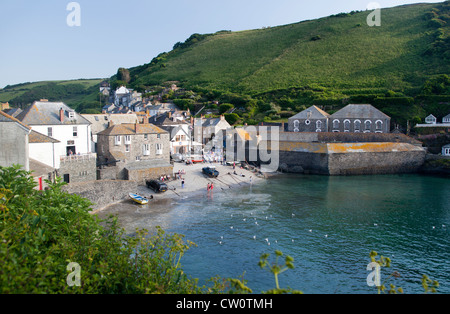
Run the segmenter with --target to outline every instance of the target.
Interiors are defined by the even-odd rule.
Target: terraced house
[[[97,134],[97,145],[99,161],[101,165],[99,172],[99,179],[128,180],[139,182],[141,184],[145,184],[145,180],[158,177],[162,175],[171,175],[173,172],[173,167],[170,163],[170,141],[168,132],[152,124],[148,123],[141,124],[137,123],[128,124],[112,125],[107,129]]]

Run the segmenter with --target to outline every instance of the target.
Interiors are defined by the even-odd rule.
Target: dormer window
[[[70,119],[74,119],[75,117],[75,111],[71,110],[68,112],[69,118]]]

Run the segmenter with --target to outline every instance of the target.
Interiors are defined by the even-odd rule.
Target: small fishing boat
[[[134,201],[139,204],[143,205],[148,204],[148,199],[139,195],[133,193],[129,193],[129,197]]]

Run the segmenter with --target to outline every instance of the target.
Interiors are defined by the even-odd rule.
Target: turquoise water
[[[294,258],[295,269],[283,273],[279,278],[281,287],[289,287],[308,293],[375,293],[374,288],[367,285],[366,279],[370,272],[365,269],[370,261],[369,254],[372,250],[392,259],[392,268],[381,271],[381,282],[385,281],[393,271],[399,271],[401,278],[392,278],[387,282],[403,288],[406,293],[423,293],[420,281],[423,273],[440,282],[440,293],[450,293],[449,235],[450,223],[450,185],[448,179],[415,175],[365,176],[359,177],[287,176],[273,177],[261,184],[230,189],[225,193],[216,193],[211,197],[197,197],[180,202],[171,210],[167,231],[180,233],[198,245],[189,250],[182,260],[183,268],[190,276],[204,280],[214,276],[238,278],[243,275],[249,286],[256,293],[275,288],[274,276],[257,265],[261,254],[270,252],[272,258],[276,249]]]

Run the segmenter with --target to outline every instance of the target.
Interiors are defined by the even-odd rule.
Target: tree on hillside
[[[125,68],[119,68],[117,74],[117,79],[118,81],[122,81],[126,83],[127,85],[130,82],[131,78],[129,70]]]

